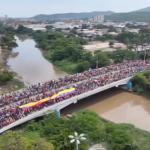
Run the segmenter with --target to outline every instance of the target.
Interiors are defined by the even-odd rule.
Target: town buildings
[[[68,29],[66,28],[72,29],[76,27],[76,28],[80,28],[80,25],[72,23],[59,22],[55,22],[54,27],[55,28]]]
[[[105,20],[104,15],[99,15],[92,18],[89,18],[88,21],[91,22],[104,22],[104,18]]]

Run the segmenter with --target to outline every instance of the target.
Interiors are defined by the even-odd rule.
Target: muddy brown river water
[[[43,82],[47,81],[51,79],[56,79],[60,77],[65,76],[68,74],[64,72],[55,67],[54,65],[45,59],[42,55],[42,54],[41,50],[35,47],[35,41],[26,36],[16,36],[16,41],[18,45],[18,47],[13,49],[12,54],[8,60],[8,66],[10,66],[10,69],[18,74],[18,78],[25,82],[26,85],[40,83],[38,82]],[[15,58],[14,56],[15,54]]]
[[[99,115],[111,121],[118,123],[130,123],[134,125],[139,128],[149,131],[150,131],[150,99],[147,99],[143,97],[127,92],[121,89],[116,88],[112,88],[112,89],[107,90],[95,95],[82,100],[76,104],[73,104],[67,107],[61,111],[63,114],[69,114],[81,109],[86,108],[96,111]],[[19,47],[13,49],[12,54],[8,60],[8,65],[10,66],[10,70],[11,70],[17,73],[19,78],[22,80],[24,79],[26,85],[30,84],[34,84],[39,82],[43,82],[52,79],[56,79],[63,76],[67,75],[68,74],[64,72],[55,67],[52,63],[48,62],[42,55],[42,53],[39,49],[35,47],[35,42],[27,36],[18,36],[20,37],[16,37],[16,41]]]
[[[116,88],[112,88],[112,89],[107,90],[93,96],[86,98],[82,100],[76,104],[73,104],[62,110],[62,113],[68,114],[76,111],[85,108],[93,110],[99,114],[101,116],[106,119],[116,123],[128,123],[132,124],[141,129],[143,129],[149,131],[150,131],[150,100],[145,98],[141,96],[135,95],[131,93],[125,91],[121,89]]]

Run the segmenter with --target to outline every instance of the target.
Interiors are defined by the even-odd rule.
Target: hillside
[[[150,7],[148,7],[134,11],[135,12],[150,12]]]
[[[108,20],[123,21],[141,21],[146,22],[150,21],[150,12],[131,12],[129,13],[117,13],[104,17]]]
[[[68,18],[72,19],[76,19],[77,17],[77,19],[88,18],[96,16],[101,14],[108,15],[114,14],[114,12],[110,11],[104,11],[106,12],[100,11],[96,11],[92,12],[88,12],[76,13],[71,13],[57,14],[46,15],[44,14],[37,15],[31,18],[34,19],[67,19],[65,18],[69,19]]]

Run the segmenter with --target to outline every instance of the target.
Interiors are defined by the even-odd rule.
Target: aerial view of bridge
[[[132,61],[115,65],[108,66],[103,68],[94,69],[94,70],[90,69],[87,71],[74,75],[70,75],[71,79],[76,79],[78,76],[78,80],[71,80],[71,82],[67,82],[67,77],[59,80],[60,83],[67,83],[65,86],[58,86],[60,85],[59,83],[57,88],[54,83],[54,89],[49,89],[45,92],[48,93],[53,90],[53,96],[49,96],[45,95],[43,99],[24,104],[19,106],[19,114],[23,112],[23,116],[18,119],[14,120],[8,114],[8,118],[11,120],[9,124],[2,126],[1,125],[0,133],[2,133],[14,127],[24,123],[30,120],[49,114],[55,110],[59,117],[60,115],[60,110],[70,105],[70,104],[77,103],[78,101],[95,94],[111,88],[113,87],[117,87],[121,85],[125,85],[129,88],[131,88],[132,83],[131,82],[131,78],[133,78],[134,74],[138,72],[141,72],[150,68],[149,61],[145,62],[138,60],[134,61]],[[27,110],[31,108],[34,108],[35,106],[40,108],[40,109],[32,111],[33,112],[29,111],[28,115],[24,115]],[[40,92],[42,93],[35,93],[31,96],[34,97],[37,95],[41,95],[44,93]],[[42,108],[39,106],[46,103]],[[50,83],[52,82],[57,83],[53,79]],[[37,84],[35,88],[36,89],[39,85]],[[2,106],[5,107],[9,107],[8,103],[7,106]],[[7,119],[7,114],[6,117]]]

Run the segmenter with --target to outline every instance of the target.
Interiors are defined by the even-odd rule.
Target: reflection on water
[[[19,52],[12,52],[10,56],[12,58],[16,58],[19,54]]]
[[[16,36],[18,37],[20,41],[24,42],[26,40],[31,39],[28,35],[24,34],[20,35],[22,34]]]
[[[18,53],[20,54],[15,57],[10,57],[8,60],[8,66],[10,66],[10,70],[11,70],[17,73],[19,77],[24,78],[26,84],[30,83],[31,84],[40,83],[38,82],[43,82],[47,81],[51,79],[56,79],[63,76],[67,75],[65,72],[61,71],[54,66],[48,61],[43,57],[41,52],[37,47],[36,49],[34,40],[31,39],[23,36],[18,36],[20,37],[16,37],[16,41],[19,47],[13,49],[12,53]]]
[[[78,110],[85,108],[87,108],[96,111],[100,116],[104,117],[104,118],[117,123],[130,123],[142,129],[150,131],[150,101],[147,99],[137,95],[132,94],[120,89],[115,88],[111,88],[113,89],[110,89],[90,97],[86,98],[82,100],[76,104],[73,104],[62,110],[63,113],[71,113]]]

